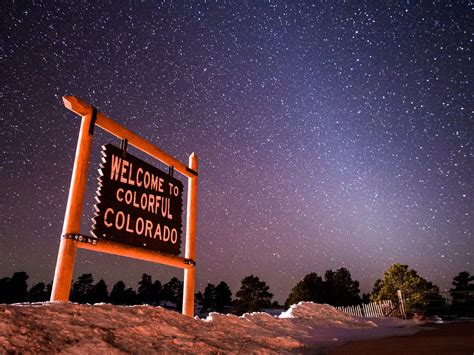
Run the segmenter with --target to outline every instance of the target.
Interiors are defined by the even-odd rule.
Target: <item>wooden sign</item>
[[[77,249],[82,249],[137,259],[184,269],[182,313],[190,317],[194,316],[194,298],[196,263],[197,200],[198,184],[198,156],[194,153],[189,155],[188,166],[86,103],[73,96],[64,96],[63,100],[66,107],[81,117],[81,121],[68,198],[51,294],[51,301],[68,301],[70,292]],[[80,230],[88,175],[88,167],[95,126],[100,128],[161,162],[187,178],[186,239],[184,257],[176,255],[180,253],[182,221],[181,222],[183,186],[180,181],[135,157],[112,145],[103,146],[103,163],[100,170],[99,187],[97,194],[96,215],[93,219],[93,237],[83,235]]]
[[[92,233],[94,237],[145,248],[175,255],[180,254],[182,227],[182,202],[183,184],[179,180],[113,145],[107,144],[102,147],[103,160],[99,170],[99,185],[96,196],[97,203],[95,207],[97,213],[93,219]]]

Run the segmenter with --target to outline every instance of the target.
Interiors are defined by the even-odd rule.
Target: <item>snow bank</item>
[[[204,353],[214,352],[235,353],[269,353],[296,352],[311,349],[320,349],[337,343],[380,336],[410,334],[419,330],[415,323],[393,319],[370,319],[353,317],[338,311],[330,306],[311,303],[299,303],[277,317],[264,313],[246,314],[242,317],[212,313],[205,319],[185,317],[178,313],[160,307],[142,306],[123,307],[105,304],[89,305],[80,305],[72,303],[39,303],[33,304],[0,305],[0,353],[11,352],[63,352],[75,354],[82,354],[88,352],[117,354],[131,352],[136,353],[173,352]]]
[[[333,326],[340,327],[340,326],[361,328],[368,327],[373,327],[377,325],[374,322],[365,318],[355,317],[337,310],[336,308],[326,304],[316,304],[312,302],[301,302],[291,306],[287,311],[282,313],[278,318],[289,318],[306,320],[317,323],[320,326]]]
[[[304,338],[299,338],[304,342],[306,346],[312,349],[318,349],[342,345],[347,342],[391,336],[411,335],[421,330],[418,326],[423,324],[423,322],[408,320],[403,320],[396,318],[365,318],[352,316],[343,312],[339,311],[335,308],[326,304],[317,304],[310,302],[302,302],[292,305],[287,311],[282,313],[278,318],[285,319],[291,319],[297,324],[299,329],[305,329],[307,333]]]

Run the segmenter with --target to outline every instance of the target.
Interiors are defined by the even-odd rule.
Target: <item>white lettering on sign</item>
[[[170,229],[168,226],[163,226],[159,223],[155,223],[149,220],[144,220],[141,216],[136,219],[135,223],[131,223],[131,218],[130,214],[120,211],[115,212],[113,208],[108,208],[104,214],[104,225],[108,227],[114,227],[118,230],[122,230],[125,228],[126,232],[155,239],[158,239],[166,242],[169,241],[173,244],[177,243],[178,233],[175,228]]]
[[[139,198],[137,195],[137,191],[127,190],[122,189],[124,188],[118,188],[116,194],[116,198],[118,202],[125,202],[125,204],[138,208],[144,211],[150,212],[155,214],[159,214],[163,217],[172,220],[173,217],[170,211],[171,203],[170,198],[152,194],[145,193],[141,193]]]
[[[183,202],[181,197],[183,186],[180,181],[128,153],[110,144],[104,146],[103,155],[104,159],[100,169],[99,187],[96,198],[98,203],[95,207],[97,212],[93,220],[93,235],[98,238],[104,238],[177,255],[180,253],[182,225],[182,218],[181,214]]]
[[[110,180],[116,181],[133,186],[143,187],[157,192],[164,193],[163,185],[164,183],[164,179],[154,175],[147,171],[144,172],[142,168],[134,169],[133,164],[122,158],[112,155],[112,162]],[[170,187],[170,193],[177,197],[180,189],[171,183],[169,183]]]

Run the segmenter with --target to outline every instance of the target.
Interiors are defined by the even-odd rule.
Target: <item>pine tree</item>
[[[345,268],[341,268],[335,271],[329,270],[325,271],[325,279],[323,282],[322,278],[315,273],[311,273],[307,275],[293,287],[285,303],[286,308],[301,301],[311,301],[317,303],[324,303],[336,306],[346,306],[358,304],[361,302],[359,294],[359,282],[352,279],[350,272]]]
[[[202,303],[203,309],[206,312],[211,312],[216,310],[216,288],[214,284],[208,283],[204,291]]]
[[[147,274],[143,274],[141,281],[137,284],[139,284],[139,286],[137,294],[138,302],[141,304],[149,304],[149,305],[153,304],[154,300],[154,287],[151,276]]]
[[[423,312],[430,306],[433,299],[437,304],[443,300],[439,293],[439,288],[418,275],[415,270],[409,269],[408,265],[403,265],[398,263],[393,265],[385,272],[383,280],[380,282],[377,281],[374,287],[375,292],[371,296],[373,301],[389,300],[398,303],[397,290],[401,290],[405,298],[406,302],[405,306],[408,313]]]
[[[117,305],[122,305],[126,304],[126,300],[125,291],[126,287],[124,282],[123,281],[119,281],[113,286],[109,299],[110,303]]]
[[[177,310],[180,311],[182,310],[182,304],[183,298],[182,300],[183,288],[183,282],[179,280],[174,276],[170,281],[163,286],[162,291],[162,298],[166,301],[168,301],[175,304]]]
[[[365,304],[369,304],[371,302],[370,297],[370,293],[363,293],[361,300],[362,303]]]
[[[452,284],[454,287],[450,289],[450,293],[452,298],[452,309],[455,314],[462,316],[474,316],[474,274],[472,277],[468,271],[463,271],[453,278]]]
[[[160,305],[160,302],[162,298],[162,285],[160,281],[158,280],[157,280],[153,283],[152,296],[152,304],[157,306]]]
[[[109,297],[110,303],[117,305],[134,305],[139,303],[138,299],[137,294],[133,288],[127,288],[123,281],[118,281],[113,287]]]
[[[29,277],[26,272],[15,272],[11,278],[2,278],[0,281],[0,302],[9,303],[26,302],[28,297],[28,289],[27,280]]]
[[[9,290],[8,286],[10,279],[9,277],[5,277],[0,279],[0,303],[9,303]]]
[[[311,301],[317,303],[322,303],[324,295],[323,297],[324,286],[322,278],[315,273],[311,273],[306,275],[303,279],[296,284],[291,291],[285,303],[286,308],[292,305],[302,301]]]
[[[358,281],[352,279],[350,272],[346,268],[342,267],[337,270],[336,272],[328,271],[325,276],[326,303],[335,306],[346,306],[360,304],[361,300],[359,295],[360,291]]]
[[[199,316],[206,316],[207,312],[205,310],[203,306],[203,299],[204,297],[202,292],[200,291],[196,293],[195,294],[195,304],[196,306],[199,310]]]
[[[44,302],[49,300],[50,296],[47,286],[45,282],[40,282],[31,287],[31,288],[28,293],[28,301],[31,302]]]
[[[205,289],[204,293],[202,297],[202,301],[203,311],[208,313],[213,311],[218,312],[224,312],[230,308],[232,304],[232,298],[231,300],[232,293],[228,285],[223,281],[222,281],[216,286],[212,284],[208,283]]]
[[[246,312],[252,312],[259,311],[264,308],[271,306],[271,302],[273,294],[269,292],[269,288],[264,281],[260,281],[258,277],[251,275],[242,279],[241,283],[241,287],[236,294],[237,299],[235,303],[235,312],[238,314],[242,314]]]
[[[381,279],[377,279],[374,284],[372,292],[372,294],[378,294],[381,290],[383,285],[383,281]]]
[[[94,278],[92,274],[84,274],[79,276],[76,282],[74,282],[71,290],[71,294],[70,298],[72,302],[83,303],[88,303],[89,301],[90,293],[93,287]]]
[[[88,302],[92,304],[97,303],[103,303],[108,302],[109,298],[108,289],[106,284],[104,280],[100,279],[96,284],[92,286],[88,295]]]
[[[216,298],[215,303],[215,310],[218,312],[224,312],[230,308],[232,304],[232,293],[229,286],[223,281],[222,281],[216,286],[215,291]]]
[[[133,288],[129,287],[124,290],[124,304],[127,305],[135,305],[139,304],[139,303],[136,291]]]

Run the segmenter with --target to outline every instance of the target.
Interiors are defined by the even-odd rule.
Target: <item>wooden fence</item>
[[[375,302],[371,303],[352,306],[342,307],[336,307],[336,309],[354,316],[363,317],[380,317],[397,316],[401,316],[398,304],[394,310],[394,306],[391,300],[385,300],[383,301]]]

